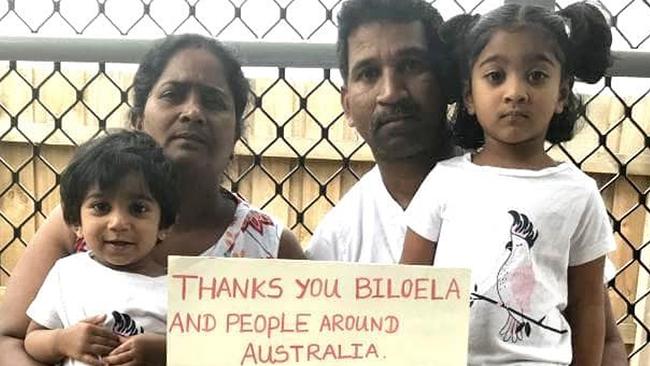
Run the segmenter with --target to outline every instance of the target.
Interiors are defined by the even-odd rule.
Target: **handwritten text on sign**
[[[319,262],[183,257],[169,257],[168,365],[261,365],[282,364],[291,365],[299,363],[325,365],[465,365],[467,352],[469,271],[417,266],[369,265]]]

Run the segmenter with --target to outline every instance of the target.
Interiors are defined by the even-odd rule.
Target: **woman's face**
[[[156,83],[153,87],[146,102],[142,117],[137,126],[152,136],[163,148],[167,156],[178,164],[212,169],[214,173],[221,174],[227,165],[234,148],[236,136],[236,123],[234,100],[225,75],[223,66],[220,60],[208,51],[200,48],[188,48],[179,51],[172,57]]]

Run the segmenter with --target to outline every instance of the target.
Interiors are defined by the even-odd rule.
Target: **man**
[[[420,184],[436,162],[454,154],[446,126],[446,94],[453,90],[453,83],[444,81],[448,74],[443,49],[436,32],[443,20],[434,8],[423,0],[348,0],[343,5],[339,14],[339,32],[337,46],[340,68],[344,84],[341,93],[341,101],[347,120],[367,142],[376,160],[376,166],[361,179],[325,217],[315,232],[307,252],[310,258],[318,260],[333,260],[366,263],[396,263],[400,260],[406,227],[404,212]],[[612,315],[606,292],[607,337],[603,365],[627,365],[624,347]]]
[[[452,154],[445,123],[446,100],[442,93],[439,83],[443,73],[442,47],[436,32],[443,19],[432,6],[423,1],[396,1],[352,0],[344,3],[339,16],[338,56],[344,84],[341,95],[341,101],[347,119],[369,145],[378,164],[358,182],[325,218],[314,235],[309,251],[313,258],[371,263],[395,263],[399,261],[405,230],[403,213],[420,184],[436,162]]]

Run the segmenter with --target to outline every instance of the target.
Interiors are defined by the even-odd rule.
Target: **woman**
[[[146,54],[134,78],[134,101],[130,117],[130,125],[151,135],[178,166],[180,181],[179,195],[181,202],[176,224],[166,238],[154,249],[153,256],[160,264],[165,264],[168,255],[203,255],[296,258],[304,258],[301,248],[294,235],[268,216],[258,211],[219,186],[222,174],[233,154],[234,145],[242,130],[242,119],[248,100],[248,84],[236,59],[217,41],[197,35],[169,36]],[[28,323],[25,311],[49,270],[56,260],[82,248],[84,243],[76,243],[73,231],[65,225],[60,208],[56,208],[39,229],[13,271],[0,313],[0,365],[37,365],[24,353],[23,340]],[[157,340],[144,345],[148,348],[147,354],[164,355],[164,342]],[[154,365],[161,360],[150,360]]]

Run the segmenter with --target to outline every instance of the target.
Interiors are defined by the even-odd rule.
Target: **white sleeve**
[[[316,236],[316,232],[311,239],[308,246],[305,250],[305,254],[308,259],[313,260],[324,260],[333,261],[337,260],[336,251],[336,247],[326,238],[322,236]]]
[[[444,208],[445,186],[444,181],[445,169],[436,166],[427,176],[420,186],[410,203],[406,211],[407,226],[413,231],[424,238],[430,241],[437,242],[439,237],[442,220],[442,212]]]
[[[305,250],[306,257],[311,260],[336,261],[343,260],[338,252],[339,252],[338,244],[342,244],[336,238],[336,230],[340,230],[343,228],[332,225],[333,221],[329,219],[329,213],[321,222],[316,229],[310,241],[308,246]]]
[[[569,257],[569,266],[577,266],[594,260],[612,250],[616,249],[612,228],[604,204],[595,183],[589,189],[590,195],[582,215],[579,219],[575,232],[572,236]]]
[[[61,297],[60,280],[59,272],[60,266],[56,263],[49,272],[39,290],[36,296],[26,311],[27,316],[40,325],[49,329],[59,329],[64,328],[57,305]]]

